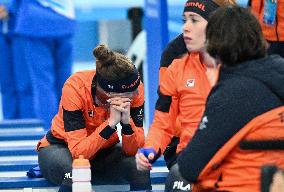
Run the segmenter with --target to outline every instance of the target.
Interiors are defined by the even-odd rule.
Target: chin
[[[191,47],[187,46],[187,50],[190,52],[196,52],[196,50]]]
[[[188,51],[191,52],[200,52],[200,49],[192,46],[186,45],[188,46],[186,46]]]

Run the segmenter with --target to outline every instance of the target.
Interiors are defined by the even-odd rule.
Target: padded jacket
[[[111,147],[119,142],[119,138],[116,130],[111,128],[108,124],[109,112],[108,108],[100,107],[94,103],[96,86],[96,74],[95,70],[90,70],[88,71],[78,72],[74,74],[66,81],[62,90],[62,95],[58,112],[53,119],[51,128],[43,139],[38,144],[38,149],[54,143],[67,145],[74,159],[80,155],[84,155],[85,158],[92,159],[100,149]],[[133,132],[124,134],[122,130],[122,148],[127,155],[135,155],[138,149],[144,145],[143,117],[144,92],[142,83],[138,86],[139,94],[132,99],[130,112],[131,114],[130,125]]]
[[[284,168],[284,150],[278,150],[284,147],[284,141],[284,59],[277,55],[273,55],[260,59],[246,62],[234,67],[221,67],[218,83],[211,91],[206,104],[206,108],[202,119],[196,132],[191,141],[180,155],[178,159],[179,170],[185,179],[194,184],[193,191],[203,192],[210,189],[212,191],[240,191],[245,192],[260,191],[260,177],[261,167],[266,164],[274,164],[280,168]]]

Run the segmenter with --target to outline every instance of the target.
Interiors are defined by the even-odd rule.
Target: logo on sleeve
[[[94,111],[90,109],[89,111],[88,109],[88,113],[89,117],[94,117]]]
[[[205,115],[202,119],[202,120],[199,126],[199,130],[202,130],[206,128],[208,121],[207,115],[206,117]]]
[[[187,87],[194,87],[195,85],[195,79],[187,79],[186,86]]]

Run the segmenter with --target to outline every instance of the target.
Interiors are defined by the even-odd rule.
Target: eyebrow
[[[202,17],[200,15],[193,13],[190,14],[186,16],[185,14],[181,15],[184,17]]]

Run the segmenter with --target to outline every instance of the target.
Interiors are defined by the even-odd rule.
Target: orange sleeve
[[[176,118],[174,114],[178,114],[178,108],[176,107],[171,107],[170,112],[170,117],[174,118],[170,120],[171,126],[170,124],[171,129],[174,129],[174,136],[175,136],[179,137],[181,132],[181,125],[180,120],[178,116]],[[163,80],[164,82],[163,78],[167,78],[167,76],[165,75],[168,68],[169,67],[160,67],[159,74],[159,83],[160,85]],[[176,102],[177,103],[172,105],[174,106],[177,106],[179,101],[178,102],[178,98],[176,96],[172,96],[172,102]]]
[[[177,77],[174,70],[172,63],[166,70],[161,68],[160,73],[160,88],[159,90],[160,94],[157,103],[162,102],[162,105],[168,105],[169,103],[163,104],[164,100],[170,100],[170,104],[168,107],[170,109],[166,110],[157,109],[157,105],[154,115],[154,118],[148,133],[144,147],[153,147],[156,152],[159,152],[160,149],[162,154],[176,132],[175,128],[176,126],[176,122],[178,111],[178,99],[176,87],[176,81]]]
[[[138,149],[144,145],[145,138],[144,133],[143,124],[144,116],[143,118],[144,93],[144,88],[142,82],[138,88],[138,95],[133,98],[133,103],[132,101],[131,106],[132,110],[133,108],[137,109],[135,113],[131,113],[130,125],[134,133],[130,135],[126,135],[122,134],[122,147],[124,152],[128,155],[135,155]]]
[[[80,155],[84,155],[85,158],[91,159],[102,146],[109,142],[115,134],[114,134],[107,140],[100,136],[99,133],[108,125],[108,121],[106,121],[99,126],[93,133],[87,136],[87,131],[85,125],[85,120],[83,115],[84,97],[83,93],[80,92],[80,87],[78,82],[72,83],[66,83],[63,88],[62,93],[62,98],[61,98],[63,110],[65,110],[69,112],[73,115],[72,118],[69,118],[69,122],[64,122],[64,127],[66,134],[66,142],[68,143],[68,147],[71,153],[73,158],[77,158]],[[66,127],[69,123],[72,129]],[[65,121],[64,116],[63,119]]]

